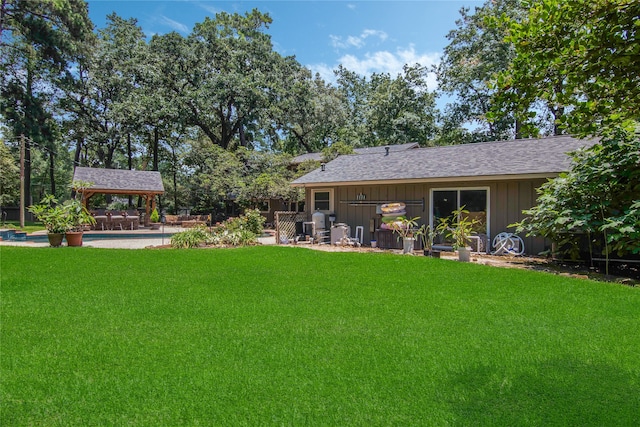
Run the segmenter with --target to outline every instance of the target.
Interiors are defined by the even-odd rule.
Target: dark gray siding
[[[537,195],[535,190],[546,180],[542,179],[534,180],[486,181],[410,184],[342,186],[334,187],[334,207],[337,222],[349,224],[354,231],[356,226],[364,226],[365,231],[364,236],[365,243],[369,245],[372,235],[369,231],[370,220],[374,219],[377,227],[381,218],[376,213],[376,205],[366,205],[375,202],[412,201],[417,203],[407,205],[407,216],[412,217],[420,217],[420,224],[429,223],[430,215],[430,193],[432,189],[453,188],[489,188],[490,230],[491,237],[502,231],[514,232],[514,229],[507,226],[523,219],[522,210],[532,207],[535,203]],[[526,237],[521,235],[525,242],[526,252],[530,254],[536,254],[544,250],[546,245],[543,239]],[[306,207],[311,208],[310,189],[307,189]],[[357,200],[360,193],[366,196],[366,200]],[[308,211],[309,218],[313,212]]]

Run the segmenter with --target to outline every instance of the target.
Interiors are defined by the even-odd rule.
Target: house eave
[[[458,182],[462,181],[469,182],[499,181],[510,180],[552,179],[558,176],[560,172],[549,172],[545,173],[514,174],[506,175],[502,174],[498,175],[470,176],[442,177],[387,180],[373,180],[324,182],[292,183],[291,187],[308,188],[328,187],[349,186],[380,185],[411,184],[438,183]]]

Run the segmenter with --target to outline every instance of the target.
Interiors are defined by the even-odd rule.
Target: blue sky
[[[437,63],[447,41],[445,36],[454,26],[462,6],[473,8],[482,5],[483,1],[427,0],[401,1],[306,1],[298,0],[264,1],[160,0],[89,0],[89,15],[97,28],[104,28],[107,14],[114,12],[124,18],[135,17],[147,36],[175,31],[187,36],[196,23],[221,11],[242,14],[255,8],[270,15],[273,21],[268,31],[276,50],[283,55],[295,55],[298,61],[329,81],[333,80],[333,71],[339,64],[362,75],[368,75],[373,72],[388,72],[395,77],[406,63],[430,66]],[[435,77],[431,76],[429,83],[430,89],[435,89]]]

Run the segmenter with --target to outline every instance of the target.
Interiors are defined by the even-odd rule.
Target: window
[[[479,221],[475,231],[479,233],[489,235],[488,219],[489,215],[488,205],[489,193],[488,188],[474,188],[472,189],[444,189],[432,190],[431,219],[432,226],[435,227],[439,224],[440,219],[451,215],[453,211],[463,206],[465,210],[469,211],[468,216]]]
[[[325,213],[333,212],[333,189],[320,189],[318,190],[312,190],[312,196],[311,194],[312,204],[312,212],[319,210]]]

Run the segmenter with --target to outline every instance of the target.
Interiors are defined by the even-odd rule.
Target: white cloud
[[[167,26],[179,32],[184,33],[188,33],[190,32],[189,28],[185,25],[177,21],[171,19],[163,15],[160,15],[157,19],[159,23]]]
[[[335,82],[335,77],[332,71],[340,65],[351,71],[355,72],[360,75],[369,77],[373,73],[387,73],[394,78],[399,74],[403,74],[403,68],[405,64],[412,65],[419,64],[430,69],[432,65],[438,64],[440,57],[440,53],[416,53],[414,45],[408,47],[404,48],[399,48],[394,52],[384,51],[368,52],[361,56],[350,54],[340,57],[335,65],[320,64],[308,65],[314,74],[319,73],[324,80],[328,82]],[[429,73],[427,80],[429,90],[435,90],[437,86],[437,81],[434,73]]]
[[[214,16],[222,11],[222,10],[218,8],[206,3],[197,3],[197,5],[212,15],[214,15]]]
[[[365,29],[360,35],[356,36],[347,36],[345,40],[342,36],[329,35],[331,44],[334,48],[341,49],[345,49],[353,47],[358,48],[362,48],[365,44],[366,39],[370,37],[377,37],[381,41],[385,41],[388,37],[387,33],[383,31],[377,30]]]

